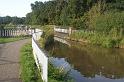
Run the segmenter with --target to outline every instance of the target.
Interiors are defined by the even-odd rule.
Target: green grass
[[[14,38],[0,38],[0,43],[5,43],[12,42],[20,40],[27,38],[29,37],[14,37],[16,38],[12,37]]]
[[[22,47],[21,52],[21,59],[20,57],[21,63],[21,78],[23,82],[43,82],[41,78],[41,77],[40,73],[36,65],[32,51],[32,49],[31,44],[26,44],[26,45]],[[49,64],[48,71],[48,79],[49,77],[48,82],[74,82],[68,75],[68,73],[66,73],[60,69],[55,68],[52,64]]]
[[[32,53],[32,49],[31,44],[26,44],[23,48],[22,46],[21,55],[21,78],[23,82],[43,82],[41,78],[40,73],[37,67]]]

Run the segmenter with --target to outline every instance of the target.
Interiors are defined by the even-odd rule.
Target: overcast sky
[[[12,16],[25,17],[25,15],[29,12],[31,12],[31,8],[30,4],[35,2],[36,1],[40,1],[44,2],[45,1],[50,1],[48,0],[0,0],[0,16],[8,16],[6,15]]]

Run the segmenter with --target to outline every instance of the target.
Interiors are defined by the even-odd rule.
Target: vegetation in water
[[[65,69],[60,68],[62,69],[54,67],[52,64],[49,64],[48,77],[49,75],[50,82],[73,82],[72,78],[70,77],[68,73],[63,70]]]

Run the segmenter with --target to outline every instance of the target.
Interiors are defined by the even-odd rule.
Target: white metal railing
[[[54,28],[54,31],[59,32],[65,33],[69,33],[69,31],[70,30],[66,29]]]
[[[23,36],[21,35],[25,36],[32,35],[30,34],[32,30],[33,32],[33,29],[29,29],[15,28],[2,28],[4,29],[0,29],[0,37],[10,37]]]
[[[65,33],[70,35],[72,33],[72,29],[71,28],[67,29],[57,28],[56,27],[55,25],[54,30],[56,32]]]
[[[43,32],[42,30],[38,29],[36,29],[34,33],[32,35],[32,44],[33,52],[35,60],[36,63],[38,67],[41,72],[41,75],[44,82],[48,82],[48,58],[43,51],[43,49],[42,51],[38,45],[37,45],[36,41],[39,40]]]

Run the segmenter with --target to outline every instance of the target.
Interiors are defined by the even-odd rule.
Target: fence
[[[33,52],[35,60],[36,63],[41,73],[42,78],[44,82],[48,82],[48,58],[43,51],[44,50],[41,50],[36,41],[39,40],[43,32],[41,30],[37,29],[36,29],[34,34],[33,32],[32,39],[32,44]]]
[[[35,30],[33,29],[28,29],[14,28],[2,28],[4,29],[0,29],[0,37],[10,37],[23,36],[27,36],[31,35],[31,33]]]
[[[54,27],[54,31],[56,32],[65,33],[70,35],[72,33],[72,29],[71,28],[67,29],[63,29]]]

